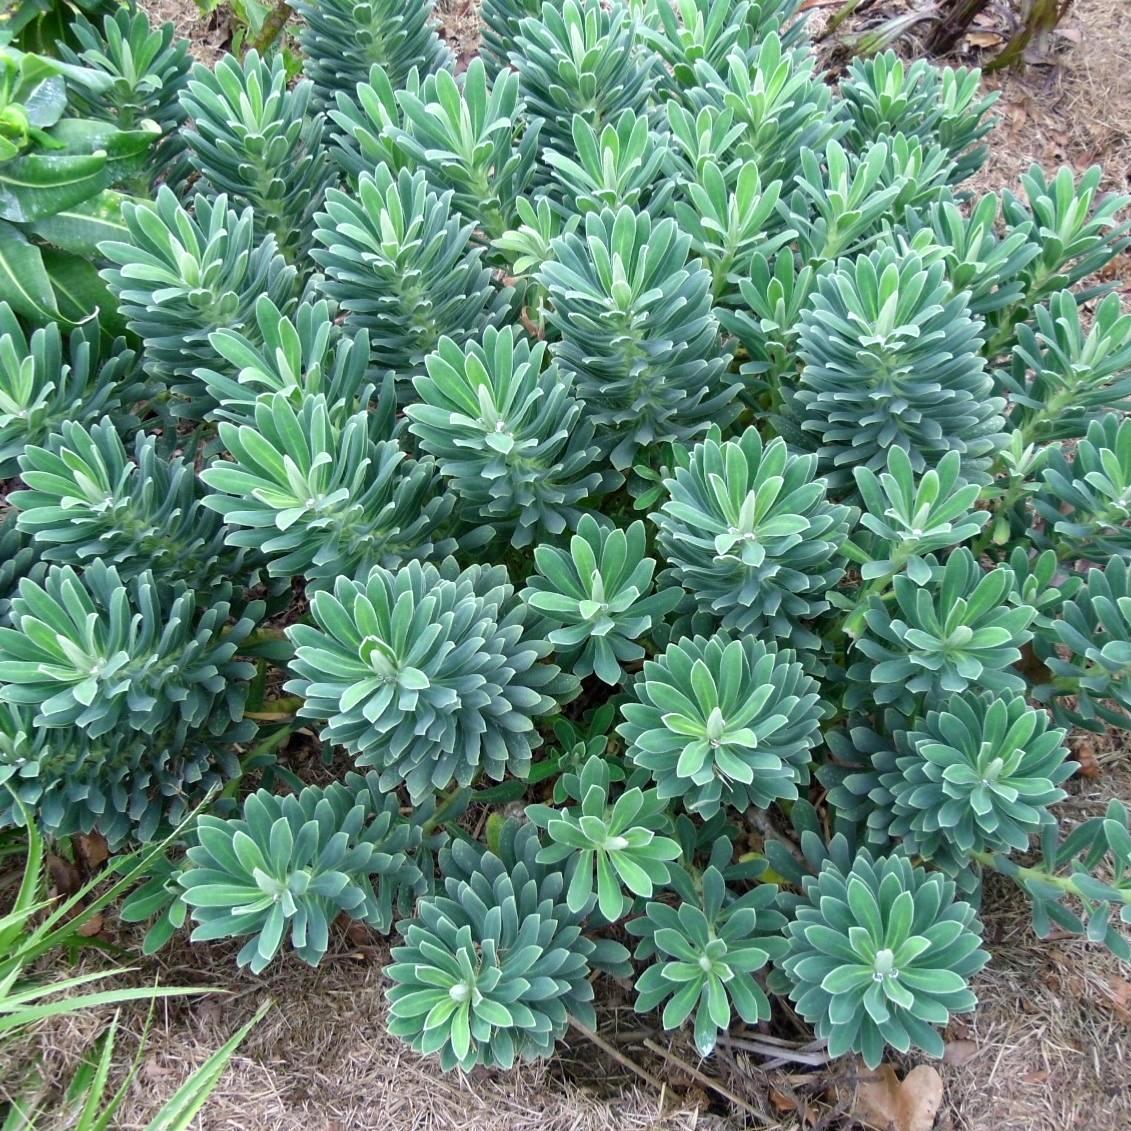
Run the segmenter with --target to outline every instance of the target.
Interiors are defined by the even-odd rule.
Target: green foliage
[[[523,601],[543,615],[554,626],[547,636],[564,664],[581,677],[593,674],[609,685],[618,685],[624,678],[623,666],[645,658],[645,650],[637,641],[654,630],[681,599],[677,589],[668,588],[652,593],[655,560],[645,557],[646,541],[644,522],[636,521],[626,529],[602,527],[591,515],[583,515],[577,525],[577,534],[571,538],[568,552],[545,544],[537,547],[534,554],[537,571],[521,594]]]
[[[539,145],[540,121],[524,122],[525,106],[520,96],[518,76],[509,70],[500,72],[489,82],[483,60],[474,59],[458,81],[445,69],[427,77],[418,95],[409,89],[398,93],[397,100],[406,128],[392,132],[408,161],[425,170],[430,187],[439,194],[451,190],[453,207],[469,222],[480,228],[487,239],[498,238],[516,222],[515,201],[531,187]]]
[[[845,139],[859,152],[871,141],[897,134],[941,145],[951,161],[950,184],[969,178],[983,165],[989,152],[987,146],[977,144],[995,125],[988,113],[998,96],[980,94],[981,72],[964,68],[937,68],[921,58],[907,66],[892,50],[869,58],[856,58],[849,66],[847,76],[839,86],[851,127]]]
[[[430,189],[424,172],[395,174],[382,164],[372,174],[362,173],[354,196],[332,188],[325,195],[325,211],[317,213],[315,237],[322,246],[311,254],[328,275],[322,289],[346,311],[349,327],[369,330],[373,364],[406,379],[423,371],[423,359],[437,347],[442,336],[450,337],[460,344],[505,318],[511,292],[494,287],[490,269],[482,265],[481,250],[470,246],[472,225],[461,225],[459,215],[452,215],[450,191],[439,195]]]
[[[1021,659],[1020,647],[1033,638],[1029,628],[1036,610],[1023,604],[1012,607],[1008,599],[1016,580],[1012,570],[1004,564],[985,571],[967,548],[954,551],[941,567],[932,557],[924,561],[929,576],[919,583],[906,573],[893,578],[894,601],[872,596],[864,617],[864,630],[853,649],[863,657],[848,668],[850,706],[891,705],[909,718],[920,704],[936,708],[949,694],[971,688],[999,692],[1023,692],[1026,681],[1011,667]]]
[[[424,891],[424,877],[409,856],[421,841],[421,830],[401,816],[395,795],[380,792],[373,773],[363,777],[355,773],[324,788],[309,786],[296,795],[278,796],[261,789],[244,799],[241,818],[226,820],[204,815],[197,819],[185,866],[177,878],[182,900],[191,908],[194,941],[250,936],[239,952],[237,962],[259,974],[275,956],[284,938],[303,961],[316,966],[330,946],[330,927],[339,913],[388,933],[395,912]]]
[[[268,573],[282,578],[300,574],[327,584],[344,574],[360,573],[376,562],[393,568],[410,559],[443,552],[449,543],[438,534],[451,509],[451,500],[440,497],[438,473],[431,460],[409,460],[395,439],[373,440],[370,415],[364,407],[348,416],[332,412],[325,393],[303,395],[298,402],[285,392],[263,393],[255,400],[251,424],[219,423],[220,439],[233,460],[217,460],[200,477],[215,492],[203,498],[204,505],[219,513],[229,527],[227,545],[252,549],[268,558]]]
[[[526,815],[536,826],[545,830],[551,843],[537,853],[538,864],[562,865],[571,862],[572,877],[565,899],[571,912],[579,913],[590,906],[595,888],[600,914],[611,923],[617,921],[632,907],[634,896],[651,897],[656,889],[666,886],[670,877],[667,863],[680,855],[679,843],[656,833],[666,828],[665,801],[655,790],[627,789],[613,802],[610,797],[611,772],[607,762],[595,755],[584,763],[579,774],[563,774],[561,781],[567,796],[581,804],[560,810],[546,805],[527,806]]]
[[[1104,723],[1125,728],[1131,719],[1131,579],[1125,558],[1115,557],[1102,569],[1089,569],[1084,584],[1071,600],[1065,602],[1061,616],[1038,638],[1039,651],[1053,679],[1036,689],[1038,697],[1050,703],[1059,721],[1099,731]],[[1075,698],[1074,705],[1064,699],[1069,695]]]
[[[19,456],[27,446],[40,445],[64,423],[88,424],[109,416],[123,432],[137,426],[137,418],[129,412],[130,406],[150,396],[151,390],[140,371],[138,355],[120,337],[104,348],[99,324],[95,319],[72,330],[67,337],[56,321],[27,334],[9,304],[0,302],[0,476],[9,477],[16,474]]]
[[[804,624],[828,609],[827,594],[843,574],[841,549],[848,532],[849,508],[828,503],[824,480],[815,479],[816,458],[791,452],[779,437],[765,444],[753,426],[736,439],[722,441],[717,429],[691,451],[689,461],[663,482],[667,497],[652,518],[658,529],[658,544],[675,580],[694,596],[700,610],[728,629],[769,635],[812,648],[820,641]]]
[[[0,766],[12,769],[8,784],[15,796],[0,807],[0,823],[24,823],[22,804],[55,836],[98,830],[113,845],[165,835],[211,790],[237,774],[234,744],[248,742],[256,728],[242,718],[253,667],[235,657],[264,612],[260,602],[233,606],[229,591],[215,578],[206,597],[181,584],[158,583],[148,570],[123,583],[115,569],[95,560],[80,577],[70,566],[52,566],[43,577],[25,577],[10,604],[9,625],[0,632]]]
[[[614,121],[625,109],[641,114],[646,113],[658,70],[652,57],[640,50],[641,36],[636,19],[622,0],[607,8],[597,0],[564,0],[560,7],[548,2],[542,5],[540,14],[522,19],[510,61],[518,71],[521,89],[532,115],[542,119],[543,145],[566,155],[572,154],[572,118],[579,114],[595,131]]]
[[[598,944],[581,934],[582,914],[571,912],[566,903],[567,874],[537,862],[540,846],[534,826],[505,826],[497,853],[456,839],[440,854],[445,893],[425,897],[418,902],[416,917],[398,925],[405,944],[392,949],[389,1030],[423,1054],[439,1053],[441,1067],[469,1069],[478,1064],[509,1068],[517,1061],[549,1055],[572,1014],[591,1026],[596,1023],[592,1007],[591,964],[599,960],[624,965],[622,946],[607,942]]]
[[[777,892],[775,885],[763,883],[737,898],[728,892],[723,871],[712,862],[700,876],[698,897],[674,907],[657,901],[647,904],[644,915],[627,923],[628,932],[642,937],[634,957],[654,960],[636,981],[636,1011],[649,1013],[666,1001],[662,1017],[664,1029],[676,1029],[694,1014],[694,1033],[697,1050],[705,1057],[713,1051],[718,1033],[729,1029],[733,1011],[749,1026],[768,1020],[771,1003],[754,975],[773,959],[785,957],[786,944],[780,933],[786,921],[773,907]]]
[[[1064,817],[1068,726],[1131,728],[1131,327],[1113,262],[1129,245],[1131,198],[1106,192],[1100,170],[1029,170],[1017,190],[974,196],[963,186],[984,161],[991,105],[977,74],[873,53],[834,82],[820,71],[798,0],[483,0],[481,56],[456,59],[439,38],[430,0],[297,3],[305,79],[289,46],[261,58],[290,8],[239,0],[233,55],[188,73],[185,47],[130,8],[75,28],[57,61],[0,48],[0,511],[0,821],[9,839],[102,834],[113,848],[160,839],[122,918],[149,921],[146,953],[193,925],[197,939],[241,937],[241,961],[258,972],[286,946],[317,963],[340,913],[384,931],[406,915],[390,972],[391,1030],[444,1067],[503,1066],[549,1053],[571,1022],[592,1027],[595,975],[611,971],[666,1028],[687,1024],[705,1057],[734,1019],[777,1032],[767,992],[786,994],[833,1054],[941,1049],[938,1028],[974,1004],[967,982],[984,961],[973,912],[988,872],[1012,881],[1032,903],[1038,934],[1057,929],[1131,957],[1131,839],[1125,807]],[[79,1074],[100,1097],[113,1033]],[[109,1126],[94,1098],[74,1110]],[[196,1089],[172,1118],[192,1119]]]
[[[1032,867],[1023,867],[1004,857],[983,857],[984,861],[1011,877],[1032,901],[1033,924],[1038,937],[1047,938],[1056,930],[1104,944],[1123,962],[1131,961],[1131,947],[1126,938],[1126,924],[1131,923],[1131,818],[1124,803],[1112,799],[1103,815],[1089,818],[1061,837],[1054,822],[1047,823],[1042,830],[1040,859]],[[1070,899],[1077,910],[1066,903]]]
[[[99,250],[114,266],[102,272],[131,330],[143,340],[148,372],[190,400],[184,411],[195,414],[212,405],[195,373],[198,367],[218,368],[222,365],[208,337],[220,329],[244,329],[252,325],[256,301],[264,294],[282,309],[289,309],[297,292],[296,270],[286,265],[271,236],[256,242],[254,214],[249,207],[241,213],[228,208],[225,195],[212,200],[197,195],[190,215],[167,185],[157,192],[156,206],[126,203],[122,208],[128,239],[103,243]]]
[[[1007,189],[1002,192],[1002,215],[1011,228],[1027,226],[1039,252],[1025,272],[1025,303],[1032,304],[1066,288],[1072,287],[1098,272],[1127,246],[1131,220],[1120,219],[1131,199],[1125,195],[1101,192],[1102,169],[1093,165],[1076,181],[1070,168],[1062,167],[1051,179],[1035,164],[1021,179],[1024,201]],[[1006,313],[1013,320],[1024,310],[1013,308]],[[1007,334],[1002,342],[995,338],[991,344],[999,346],[1008,342]],[[1084,290],[1081,298],[1095,292]],[[1008,321],[1002,330],[1013,329]]]
[[[211,415],[242,425],[253,425],[257,398],[265,394],[282,394],[297,411],[308,397],[323,395],[335,424],[340,425],[361,409],[375,407],[370,416],[370,432],[375,440],[391,437],[395,430],[393,393],[386,380],[378,391],[369,377],[369,340],[365,330],[353,335],[343,333],[335,321],[336,309],[329,300],[303,301],[289,317],[265,295],[255,303],[255,321],[250,334],[234,330],[219,330],[210,335],[209,343],[225,364],[224,372],[199,368],[196,374],[217,406]]]
[[[910,458],[902,447],[892,446],[887,453],[886,470],[878,475],[866,466],[853,469],[864,511],[859,522],[873,537],[857,537],[856,542],[863,546],[868,558],[861,566],[861,576],[865,581],[893,576],[905,570],[910,580],[923,584],[930,579],[930,567],[924,556],[962,544],[977,535],[990,515],[974,509],[980,492],[978,486],[966,483],[960,476],[961,460],[957,452],[947,452],[935,467],[917,478]]]
[[[0,825],[24,825],[29,813],[46,834],[59,839],[75,833],[100,833],[115,850],[131,841],[145,843],[165,836],[182,824],[196,806],[238,774],[237,744],[245,744],[256,735],[251,721],[232,722],[220,715],[201,730],[172,719],[150,734],[119,727],[94,737],[80,726],[46,728],[32,723],[35,715],[31,706],[0,706],[0,777],[8,769],[7,791],[0,791]]]
[[[298,0],[293,6],[304,21],[300,37],[305,71],[315,88],[318,105],[326,107],[338,92],[352,95],[357,84],[369,80],[371,65],[383,66],[395,86],[402,86],[413,67],[428,72],[451,67],[451,53],[435,32],[431,0]]]
[[[832,112],[830,89],[814,71],[815,59],[806,47],[787,47],[777,33],[767,35],[747,56],[733,51],[718,69],[705,60],[695,62],[694,84],[685,89],[684,99],[689,109],[698,114],[706,108],[731,117],[736,133],[726,148],[730,160],[754,163],[763,185],[780,180],[790,190],[799,170],[798,154],[805,149],[820,151],[844,130]]]
[[[572,234],[580,225],[582,218],[579,213],[564,217],[547,196],[539,196],[535,202],[521,197],[516,200],[518,226],[507,231],[493,243],[492,247],[507,264],[523,289],[523,296],[528,315],[541,328],[545,323],[546,289],[536,278],[542,266],[554,258],[553,243],[560,236]]]
[[[928,873],[901,857],[874,857],[861,849],[848,871],[827,860],[817,876],[807,876],[785,932],[789,951],[780,964],[797,1010],[827,1042],[831,1056],[858,1051],[871,1069],[881,1064],[885,1044],[906,1053],[912,1046],[941,1057],[944,1043],[938,1031],[955,1014],[972,1010],[977,1000],[968,987],[969,979],[990,957],[980,949],[980,926],[970,905],[954,900],[954,884],[938,873]]]
[[[179,100],[193,127],[183,132],[191,160],[204,182],[197,187],[213,196],[224,194],[234,207],[252,206],[257,242],[270,233],[288,262],[293,262],[309,245],[314,212],[329,178],[329,165],[322,147],[323,118],[312,111],[314,84],[305,80],[289,88],[282,55],[275,55],[269,64],[253,49],[240,60],[226,55],[212,69],[197,63]]]
[[[1114,557],[1125,558],[1131,551],[1131,424],[1121,415],[1109,413],[1089,423],[1085,439],[1078,440],[1070,460],[1059,446],[1051,448],[1041,472],[1042,488],[1033,501],[1034,508],[1043,521],[1043,528],[1036,537],[1038,544],[1052,543],[1061,559],[1089,561],[1102,564]]]
[[[104,73],[110,80],[108,85],[76,89],[71,98],[71,105],[89,117],[114,123],[121,129],[136,129],[145,120],[155,121],[162,133],[150,153],[147,170],[151,177],[168,171],[184,150],[184,139],[178,132],[186,113],[178,98],[186,83],[191,64],[187,41],[175,38],[175,26],[168,22],[155,30],[144,12],[123,6],[104,17],[100,26],[80,16],[71,27],[77,43],[74,51],[64,42],[59,43],[59,56],[73,65]]]
[[[0,44],[0,273],[5,299],[20,316],[40,326],[55,320],[74,327],[111,304],[90,260],[97,242],[120,227],[121,198],[110,190],[144,168],[149,150],[160,134],[160,127],[148,118],[127,130],[103,121],[67,116],[71,89],[105,90],[112,83],[109,77],[89,68],[65,65]]]
[[[156,437],[137,432],[132,460],[112,423],[106,419],[89,427],[67,422],[40,447],[28,445],[20,459],[20,476],[27,489],[12,492],[8,501],[19,510],[18,527],[33,536],[43,561],[88,561],[94,558],[114,567],[124,581],[150,570],[164,582],[183,582],[199,594],[221,579],[240,575],[240,555],[224,551],[224,532],[215,513],[201,505],[204,492],[192,467],[180,457],[162,458]]]
[[[393,171],[415,171],[415,164],[405,151],[401,142],[405,121],[398,97],[419,93],[420,77],[414,69],[407,78],[403,89],[395,89],[385,69],[374,63],[366,81],[347,91],[337,91],[332,108],[325,111],[333,128],[328,135],[332,143],[331,158],[354,186],[361,175],[385,164]]]
[[[959,451],[966,478],[976,482],[1003,441],[1002,401],[992,395],[993,383],[980,354],[980,325],[968,315],[966,295],[952,292],[941,263],[926,264],[917,256],[881,251],[838,263],[836,269],[817,278],[810,307],[802,313],[798,346],[804,367],[796,390],[787,394],[787,414],[798,441],[815,448],[830,476],[830,485],[845,484],[849,467],[863,465],[877,470],[884,465],[887,449],[896,444],[906,449],[916,472],[935,466],[947,451]]]
[[[989,851],[1027,851],[1031,839],[1051,818],[1048,808],[1066,796],[1060,786],[1076,768],[1063,744],[1065,731],[1050,728],[1046,712],[1032,709],[1020,695],[967,692],[951,696],[944,709],[929,711],[919,727],[907,729],[893,712],[884,719],[887,738],[859,726],[833,740],[834,751],[847,766],[828,765],[817,775],[831,790],[838,812],[857,814],[868,823],[869,839],[882,846],[893,840],[902,844],[906,852],[954,874],[962,871],[977,854]]]
[[[655,660],[649,660],[633,688],[634,700],[622,706],[624,721],[617,729],[627,744],[629,759],[652,775],[662,799],[676,798],[687,811],[709,819],[724,805],[744,810],[752,806],[766,808],[777,799],[792,799],[809,779],[810,750],[817,742],[822,709],[815,679],[807,675],[791,650],[767,646],[748,635],[735,639],[721,633],[713,637],[684,637]]]
[[[478,10],[480,26],[480,53],[489,74],[492,78],[508,69],[512,55],[515,51],[521,23],[527,17],[539,17],[542,7],[542,0],[482,0]]]
[[[908,208],[903,215],[909,238],[899,242],[927,257],[941,256],[946,265],[946,274],[954,289],[968,292],[970,313],[981,318],[992,317],[999,311],[1016,306],[1023,301],[1025,293],[1024,271],[1027,265],[1040,254],[1040,247],[1030,238],[1032,225],[1023,223],[1000,236],[998,232],[1002,201],[996,195],[986,194],[967,211],[945,198],[920,211]]]
[[[510,331],[488,327],[481,339],[462,346],[446,336],[424,360],[426,374],[413,380],[419,401],[406,409],[410,430],[426,453],[435,458],[451,492],[458,497],[463,519],[473,525],[484,524],[498,535],[509,535],[513,546],[526,546],[541,535],[559,535],[582,516],[578,505],[589,496],[605,492],[621,480],[616,474],[596,470],[600,453],[593,441],[594,426],[584,415],[583,407],[571,394],[571,379],[544,365],[545,344],[531,344]]]
[[[721,346],[710,302],[710,274],[695,260],[687,261],[691,239],[670,219],[657,220],[625,208],[586,214],[581,231],[561,236],[550,245],[554,258],[544,264],[538,276],[552,304],[547,323],[562,338],[552,346],[553,357],[563,371],[572,374],[614,468],[627,468],[640,448],[668,441],[690,442],[705,433],[712,422],[729,421],[738,409],[733,403],[738,388],[726,372],[728,358]]]
[[[31,539],[17,528],[17,512],[9,510],[0,520],[0,624],[7,624],[10,599],[17,591],[20,579],[33,573],[41,580],[45,567],[40,563]]]
[[[1019,432],[1026,442],[1081,437],[1096,414],[1111,409],[1126,412],[1131,406],[1131,314],[1124,314],[1118,295],[1109,295],[1098,304],[1088,325],[1082,319],[1075,294],[1061,290],[1033,311],[1033,324],[1019,327],[1009,370],[997,371],[1000,390],[1009,396],[1013,407],[1008,424]]]
[[[218,597],[211,605],[199,604],[193,592],[182,584],[171,586],[157,582],[149,570],[125,584],[114,568],[95,560],[80,577],[70,566],[52,566],[42,585],[25,578],[11,604],[12,628],[0,628],[0,701],[35,709],[34,726],[49,728],[77,726],[94,739],[123,726],[152,736],[166,723],[177,722],[193,728],[219,724],[225,715],[232,721],[240,719],[252,667],[233,658],[263,612],[260,603],[251,603],[233,624],[231,603]]]
[[[527,625],[525,605],[515,599],[504,568],[472,566],[462,572],[450,558],[439,567],[413,562],[395,572],[375,566],[362,582],[339,577],[332,590],[314,593],[310,612],[317,626],[291,625],[286,633],[297,648],[288,689],[304,698],[301,715],[326,721],[325,735],[354,754],[358,765],[378,767],[382,789],[391,789],[404,782],[415,801],[453,782],[466,786],[480,770],[497,781],[508,771],[520,778],[528,772],[532,751],[542,742],[533,720],[553,712],[576,692],[577,679],[544,660],[552,648]]]
[[[778,180],[763,189],[756,165],[744,164],[730,187],[722,170],[713,161],[704,161],[682,188],[673,210],[682,230],[692,235],[691,249],[711,271],[713,301],[728,306],[739,305],[740,284],[752,273],[755,256],[770,255],[797,233],[790,229],[778,233],[778,209],[781,184]]]
[[[546,148],[542,160],[550,166],[559,211],[568,216],[627,206],[656,215],[664,214],[674,186],[665,175],[668,159],[668,147],[662,136],[651,129],[647,118],[627,109],[597,132],[582,114],[574,114],[571,129],[573,146],[568,153]]]

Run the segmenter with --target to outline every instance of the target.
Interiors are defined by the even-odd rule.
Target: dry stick
[[[737,1107],[759,1119],[764,1118],[760,1112],[721,1083],[696,1069],[657,1043],[649,1039],[643,1041],[645,1047],[661,1056],[699,1083],[715,1092]]]
[[[659,1091],[663,1091],[663,1084],[643,1068],[607,1041],[574,1017],[570,1015],[569,1020],[570,1024],[584,1036],[616,1061],[636,1074],[646,1081],[654,1088]]]
[[[744,1037],[732,1037],[721,1033],[718,1039],[721,1045],[759,1054],[774,1059],[761,1067],[765,1068],[776,1067],[787,1062],[794,1062],[814,1066],[825,1066],[829,1060],[827,1052],[818,1049],[812,1050],[768,1043],[756,1038]]]
[[[763,840],[771,839],[783,846],[795,860],[805,868],[806,862],[803,855],[797,845],[775,827],[769,820],[765,813],[752,809],[746,814],[746,818],[755,830],[762,834]]]

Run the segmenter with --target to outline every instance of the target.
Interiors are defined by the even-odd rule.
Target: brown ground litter
[[[140,962],[137,977],[159,974],[165,983],[224,986],[228,996],[165,1002],[157,1010],[119,1131],[140,1129],[164,1099],[269,996],[278,1004],[244,1044],[196,1126],[207,1131],[614,1131],[711,1131],[748,1126],[826,1131],[853,1126],[828,1105],[826,1073],[799,1064],[765,1073],[751,1056],[722,1051],[701,1067],[678,1035],[656,1038],[686,1063],[715,1075],[757,1115],[721,1116],[725,1106],[690,1076],[642,1047],[641,1021],[622,1005],[607,1006],[601,1030],[665,1084],[661,1095],[573,1032],[558,1057],[545,1064],[503,1072],[442,1075],[385,1034],[380,949],[360,959],[338,954],[315,971],[288,957],[259,978],[235,973],[235,947],[176,942],[155,961]],[[1097,947],[1074,941],[1038,941],[1029,929],[1027,904],[1008,884],[990,881],[983,911],[993,962],[978,980],[979,1010],[948,1031],[962,1064],[943,1064],[946,1100],[937,1126],[952,1131],[1121,1131],[1131,1128],[1131,970]],[[1125,0],[1077,0],[1059,65],[993,78],[1003,118],[981,186],[1013,185],[1029,164],[1104,165],[1109,187],[1127,189],[1131,180],[1131,5]],[[0,1097],[32,1056],[43,1056],[49,1076],[65,1080],[108,1018],[89,1015],[46,1024],[0,1071]],[[1114,735],[1093,742],[1098,775],[1074,781],[1062,815],[1070,822],[1101,811],[1111,796],[1131,800],[1131,751]],[[229,31],[222,16],[201,20],[191,0],[147,0],[145,6],[156,18],[172,19],[198,56],[210,62],[222,51]],[[469,0],[440,0],[443,28],[462,60],[475,49],[475,12]],[[135,1049],[145,1012],[124,1013],[121,1050]],[[136,944],[136,933],[122,931],[121,944]]]

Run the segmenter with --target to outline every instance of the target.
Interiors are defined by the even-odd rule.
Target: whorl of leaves
[[[953,1014],[970,1011],[977,1002],[968,981],[990,957],[980,949],[980,925],[971,906],[954,899],[954,883],[937,872],[929,873],[900,857],[874,857],[862,849],[846,871],[827,859],[817,875],[804,878],[802,895],[785,930],[789,951],[780,964],[798,1012],[829,1042],[830,1056],[858,1052],[871,1069],[880,1065],[886,1045],[904,1053],[915,1047],[940,1057],[945,1047],[939,1032]]]
[[[425,1055],[438,1053],[443,1069],[481,1064],[509,1068],[518,1060],[548,1056],[573,1016],[591,1027],[595,1022],[589,976],[594,962],[614,963],[625,969],[626,951],[616,943],[596,943],[581,933],[585,912],[571,912],[566,902],[567,873],[537,862],[541,847],[535,826],[510,823],[502,830],[497,852],[456,839],[441,852],[440,865],[445,877],[443,892],[419,900],[414,918],[398,924],[404,945],[392,948],[393,963],[384,971],[394,984],[389,990],[391,1032]]]
[[[582,230],[559,237],[550,244],[553,258],[544,263],[538,277],[552,303],[547,322],[562,338],[551,347],[560,369],[575,376],[578,391],[597,430],[597,441],[617,469],[628,467],[638,449],[664,442],[693,442],[714,423],[727,422],[735,415],[737,386],[726,372],[728,359],[720,344],[719,328],[710,306],[711,275],[695,260],[688,262],[690,239],[672,219],[657,220],[626,207],[585,215]]]
[[[805,624],[828,608],[826,595],[843,574],[841,548],[848,532],[849,508],[828,503],[824,480],[816,479],[816,457],[792,453],[780,437],[765,444],[752,426],[736,439],[723,442],[717,429],[691,451],[688,462],[662,483],[667,497],[652,518],[658,529],[658,544],[675,580],[693,596],[699,608],[726,628],[755,634],[763,632],[811,648],[820,640]]]
[[[815,680],[807,675],[792,650],[778,650],[746,635],[736,640],[722,633],[711,638],[685,637],[646,665],[633,687],[633,700],[622,705],[623,722],[616,728],[627,744],[628,757],[652,776],[662,799],[677,799],[687,811],[709,819],[724,805],[742,810],[752,807],[767,808],[774,800],[797,798],[799,786],[809,781],[810,750],[817,743],[822,707]]]
[[[406,407],[410,430],[424,452],[435,458],[442,474],[459,500],[462,518],[473,525],[484,524],[519,547],[547,535],[558,535],[580,519],[582,502],[617,485],[620,477],[600,469],[593,425],[572,393],[570,378],[544,365],[546,346],[489,326],[480,340],[461,346],[449,338],[441,338],[437,350],[424,359],[426,374],[413,379],[419,402]]]
[[[352,95],[358,83],[367,82],[373,64],[385,68],[394,84],[400,88],[413,68],[428,72],[451,66],[451,53],[438,35],[434,24],[432,0],[296,0],[294,7],[304,22],[299,36],[305,73],[313,83],[320,106],[328,106],[339,91]]]
[[[439,567],[413,562],[395,572],[375,566],[361,582],[339,577],[331,591],[315,592],[310,603],[314,625],[294,624],[285,630],[296,648],[288,690],[303,697],[302,716],[324,720],[326,737],[353,753],[359,765],[379,768],[382,789],[405,783],[414,800],[455,783],[466,786],[480,770],[498,781],[508,771],[519,778],[527,774],[533,750],[542,742],[534,720],[552,713],[577,691],[577,678],[544,661],[552,646],[535,636],[502,566],[460,570],[450,558]]]

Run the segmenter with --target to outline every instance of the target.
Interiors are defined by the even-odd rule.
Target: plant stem
[[[421,828],[425,836],[446,822],[451,811],[456,808],[460,801],[464,800],[464,795],[470,795],[471,787],[464,787],[456,786],[443,795],[434,814]]]
[[[293,12],[291,7],[287,0],[278,0],[275,7],[266,18],[258,35],[252,43],[252,47],[262,55],[275,43]]]
[[[977,850],[971,852],[970,856],[984,866],[1013,878],[1019,883],[1032,882],[1055,888],[1067,894],[1080,898],[1087,898],[1080,891],[1076,883],[1075,874],[1061,875],[1039,867],[1027,866],[1023,867],[1011,865],[1007,871],[1001,867],[1001,863],[1005,858],[998,853]],[[1131,905],[1131,890],[1120,891],[1122,903]]]
[[[241,756],[239,772],[225,784],[224,788],[216,796],[216,800],[234,798],[240,782],[248,768],[259,758],[280,748],[301,724],[298,720],[293,720],[290,724],[284,726],[250,748]]]

